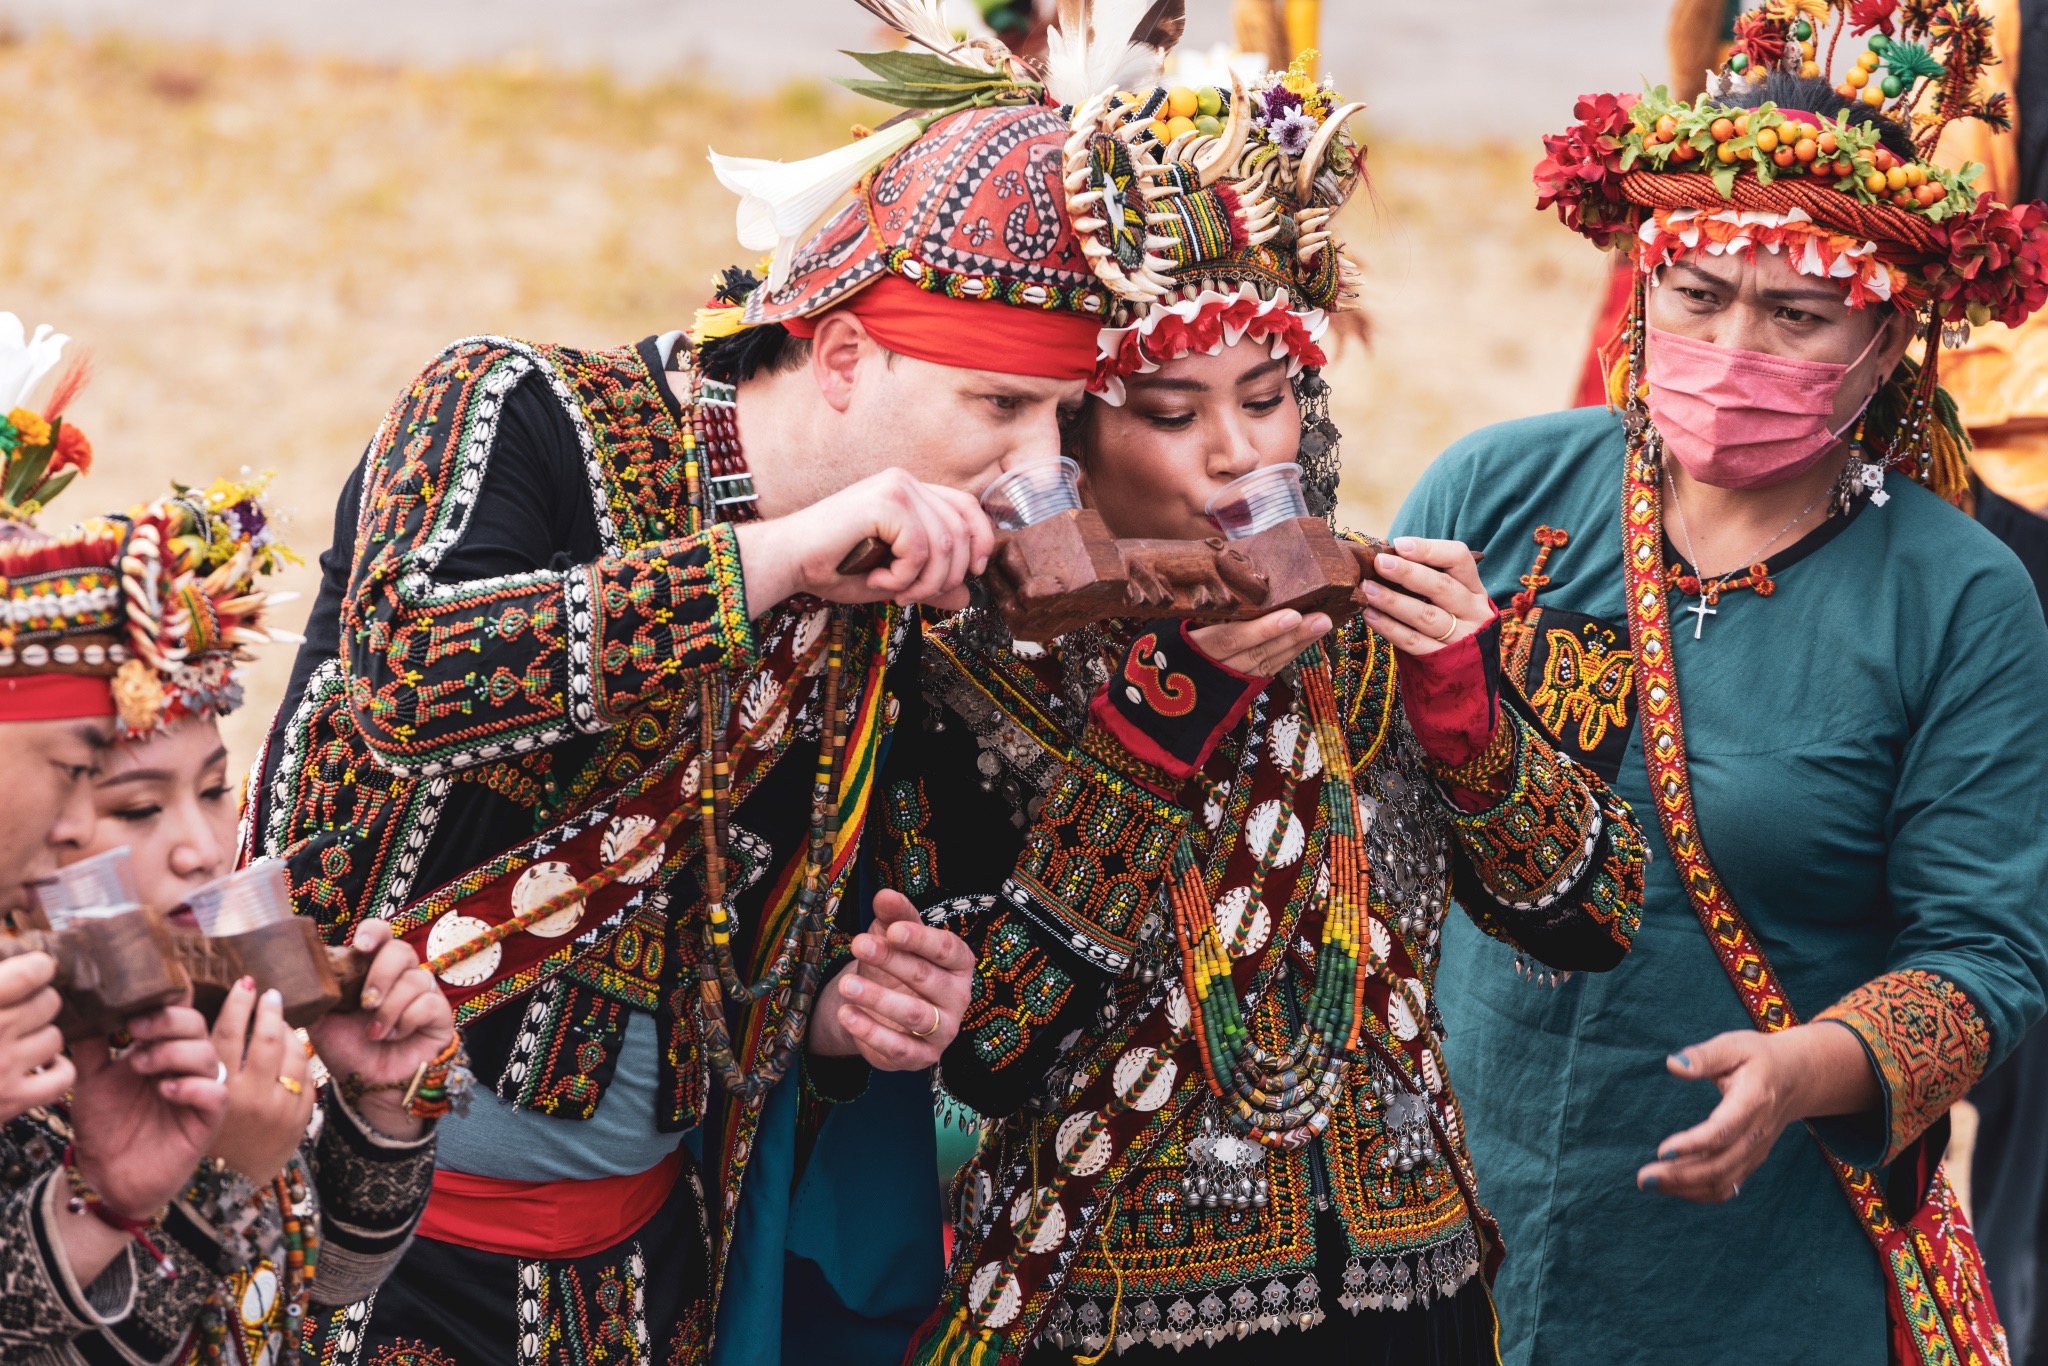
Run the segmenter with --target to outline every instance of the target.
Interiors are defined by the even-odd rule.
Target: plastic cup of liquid
[[[77,920],[110,917],[139,909],[139,895],[130,863],[130,851],[125,845],[60,869],[54,876],[34,884],[37,899],[53,929],[62,929]]]
[[[241,934],[289,919],[291,912],[285,866],[282,861],[266,857],[201,887],[186,897],[185,906],[190,909],[202,933],[211,938]]]
[[[1208,518],[1230,541],[1245,539],[1284,522],[1309,515],[1303,491],[1299,466],[1291,462],[1265,466],[1238,478],[1215,493],[1204,507]]]
[[[1026,464],[999,477],[983,492],[980,502],[998,530],[1016,531],[1068,511],[1082,508],[1078,487],[1078,464],[1066,456]]]

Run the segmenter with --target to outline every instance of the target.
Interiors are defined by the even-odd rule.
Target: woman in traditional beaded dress
[[[281,1360],[292,1350],[308,1304],[344,1305],[371,1293],[396,1263],[425,1204],[432,1171],[434,1125],[402,1104],[402,1085],[453,1041],[452,1012],[432,981],[411,970],[418,958],[381,925],[365,926],[355,943],[375,956],[365,1010],[330,1014],[308,1030],[325,1065],[356,1091],[352,1099],[313,1084],[309,1053],[286,1027],[280,1001],[246,979],[230,988],[212,1032],[228,1091],[227,1116],[189,1187],[148,1234],[162,1274],[136,1276],[126,1313],[107,1313],[54,1355],[59,1359],[248,1363]],[[64,864],[125,847],[141,901],[167,912],[234,865],[236,808],[217,718],[239,704],[241,647],[262,638],[266,597],[255,584],[276,555],[255,489],[225,482],[138,510],[131,522],[157,535],[168,569],[162,599],[176,605],[155,664],[131,658],[113,680],[121,733],[93,780],[97,820],[88,839],[61,850]],[[52,1161],[73,1137],[62,1106],[24,1116],[0,1130],[0,1154],[27,1170]],[[279,1190],[288,1192],[296,1209],[281,1216]],[[317,1104],[324,1113],[310,1138],[307,1127]],[[97,1283],[82,1293],[100,1311]]]
[[[1551,140],[1537,181],[1571,227],[1636,254],[1635,304],[1616,370],[1616,412],[1585,408],[1476,433],[1431,467],[1396,524],[1409,535],[1454,537],[1485,550],[1487,586],[1504,611],[1502,671],[1522,685],[1554,738],[1660,822],[1641,945],[1625,972],[1531,991],[1492,946],[1454,926],[1443,950],[1444,1014],[1489,1200],[1517,1250],[1501,1286],[1505,1357],[1513,1363],[1725,1361],[2002,1362],[2005,1346],[1968,1230],[1939,1170],[1949,1106],[2042,1015],[2048,951],[2041,914],[2048,816],[2048,634],[2022,566],[1954,505],[1966,492],[1960,433],[1935,379],[1941,351],[1974,321],[2025,319],[2048,293],[2048,234],[2041,205],[2006,208],[1930,158],[1944,123],[1959,115],[2003,116],[1978,87],[1991,30],[1968,0],[1856,6],[1850,34],[1828,31],[1822,6],[1776,6],[1741,18],[1736,52],[1702,100],[1587,96],[1576,129]],[[1838,46],[1853,62],[1834,89],[1817,77]],[[1906,128],[1914,98],[1932,115]]]
[[[905,720],[886,793],[887,876],[977,946],[974,1002],[940,1068],[943,1088],[991,1122],[954,1189],[954,1252],[945,1299],[913,1351],[917,1361],[1052,1362],[1113,1347],[1139,1361],[1193,1348],[1204,1361],[1267,1360],[1275,1332],[1326,1360],[1417,1363],[1494,1362],[1494,1317],[1483,1277],[1500,1251],[1477,1197],[1435,1025],[1434,950],[1453,884],[1489,928],[1560,968],[1611,968],[1630,946],[1641,882],[1639,833],[1601,784],[1554,753],[1496,693],[1484,665],[1493,617],[1464,548],[1437,543],[1377,561],[1390,583],[1345,625],[1289,611],[1236,625],[1122,622],[1041,645],[994,643],[966,619],[932,634],[918,724]],[[1156,90],[1082,105],[1067,165],[1078,225],[1098,224],[1103,274],[1141,301],[1104,334],[1096,391],[1072,435],[1091,503],[1120,536],[1205,537],[1204,502],[1237,475],[1301,459],[1318,513],[1331,512],[1337,466],[1316,341],[1350,274],[1326,221],[1360,179],[1359,150],[1341,130],[1353,107],[1297,69],[1236,92]],[[1151,203],[1151,236],[1173,240],[1172,257],[1117,268],[1104,199],[1138,181],[1177,186]],[[1117,129],[1191,104],[1225,120],[1168,154]],[[1137,271],[1173,290],[1153,303]]]

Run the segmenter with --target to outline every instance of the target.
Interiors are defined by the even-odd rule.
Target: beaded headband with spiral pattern
[[[19,525],[0,538],[0,679],[63,675],[106,680],[122,733],[141,736],[183,717],[226,714],[243,701],[236,667],[251,646],[295,638],[261,625],[264,611],[287,598],[256,588],[256,579],[295,557],[272,537],[260,486],[218,481],[203,490],[174,486],[174,494],[119,516],[97,517],[48,535]]]

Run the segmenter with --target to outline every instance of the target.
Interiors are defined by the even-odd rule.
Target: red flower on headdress
[[[1744,54],[1755,68],[1768,69],[1777,65],[1784,55],[1787,38],[1787,26],[1784,21],[1773,18],[1759,9],[1743,15],[1735,22],[1732,52]]]
[[[1893,35],[1897,9],[1897,0],[1852,0],[1849,9],[1849,28],[1852,33],[1863,34],[1875,30],[1888,36]]]
[[[82,475],[90,473],[93,461],[93,449],[90,441],[80,429],[67,422],[59,430],[56,447],[48,466],[47,475],[55,475],[74,468]]]
[[[2048,209],[2038,202],[2009,207],[1998,203],[1986,192],[1969,213],[1947,222],[1948,258],[1934,284],[1933,297],[1943,303],[1984,306],[1996,321],[2015,327],[2048,302]]]
[[[1563,134],[1544,137],[1546,156],[1535,168],[1534,179],[1539,192],[1538,209],[1555,207],[1565,225],[1607,247],[1632,232],[1629,207],[1619,193],[1621,140],[1632,124],[1628,115],[1636,102],[1633,96],[1599,94],[1581,96],[1574,111],[1581,122]]]

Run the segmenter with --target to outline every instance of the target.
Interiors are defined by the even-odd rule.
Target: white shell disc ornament
[[[1283,868],[1291,865],[1301,857],[1305,841],[1305,831],[1297,815],[1291,810],[1284,809],[1279,799],[1269,799],[1255,807],[1246,824],[1246,840],[1261,862],[1272,868]],[[1273,844],[1277,828],[1284,817],[1285,827],[1279,832],[1277,852]]]
[[[1134,1094],[1146,1071],[1157,1056],[1157,1050],[1148,1046],[1141,1046],[1124,1053],[1112,1069],[1112,1082],[1117,1095],[1135,1111],[1145,1113],[1156,1111],[1171,1099],[1178,1066],[1169,1059],[1164,1061],[1142,1091]]]
[[[565,862],[543,861],[532,865],[522,872],[511,893],[510,899],[514,915],[523,915],[558,895],[576,887],[577,880]],[[568,934],[575,928],[585,910],[585,902],[580,898],[527,927],[527,932],[542,938],[557,938]]]
[[[451,911],[442,915],[430,930],[427,943],[427,956],[434,959],[484,933],[490,928],[486,921]],[[487,981],[494,973],[502,956],[502,944],[492,943],[474,955],[451,965],[439,973],[441,980],[455,987],[475,986]]]
[[[1055,1149],[1057,1156],[1078,1176],[1092,1176],[1108,1164],[1113,1144],[1106,1130],[1097,1133],[1085,1151],[1077,1154],[1072,1151],[1096,1116],[1094,1111],[1080,1111],[1068,1117],[1057,1130]]]
[[[631,853],[658,824],[651,816],[636,814],[613,818],[601,842],[601,857],[609,864]],[[620,875],[619,882],[634,886],[645,882],[657,872],[666,851],[665,843],[657,842],[646,856]],[[690,783],[684,790],[691,791],[695,785]]]

